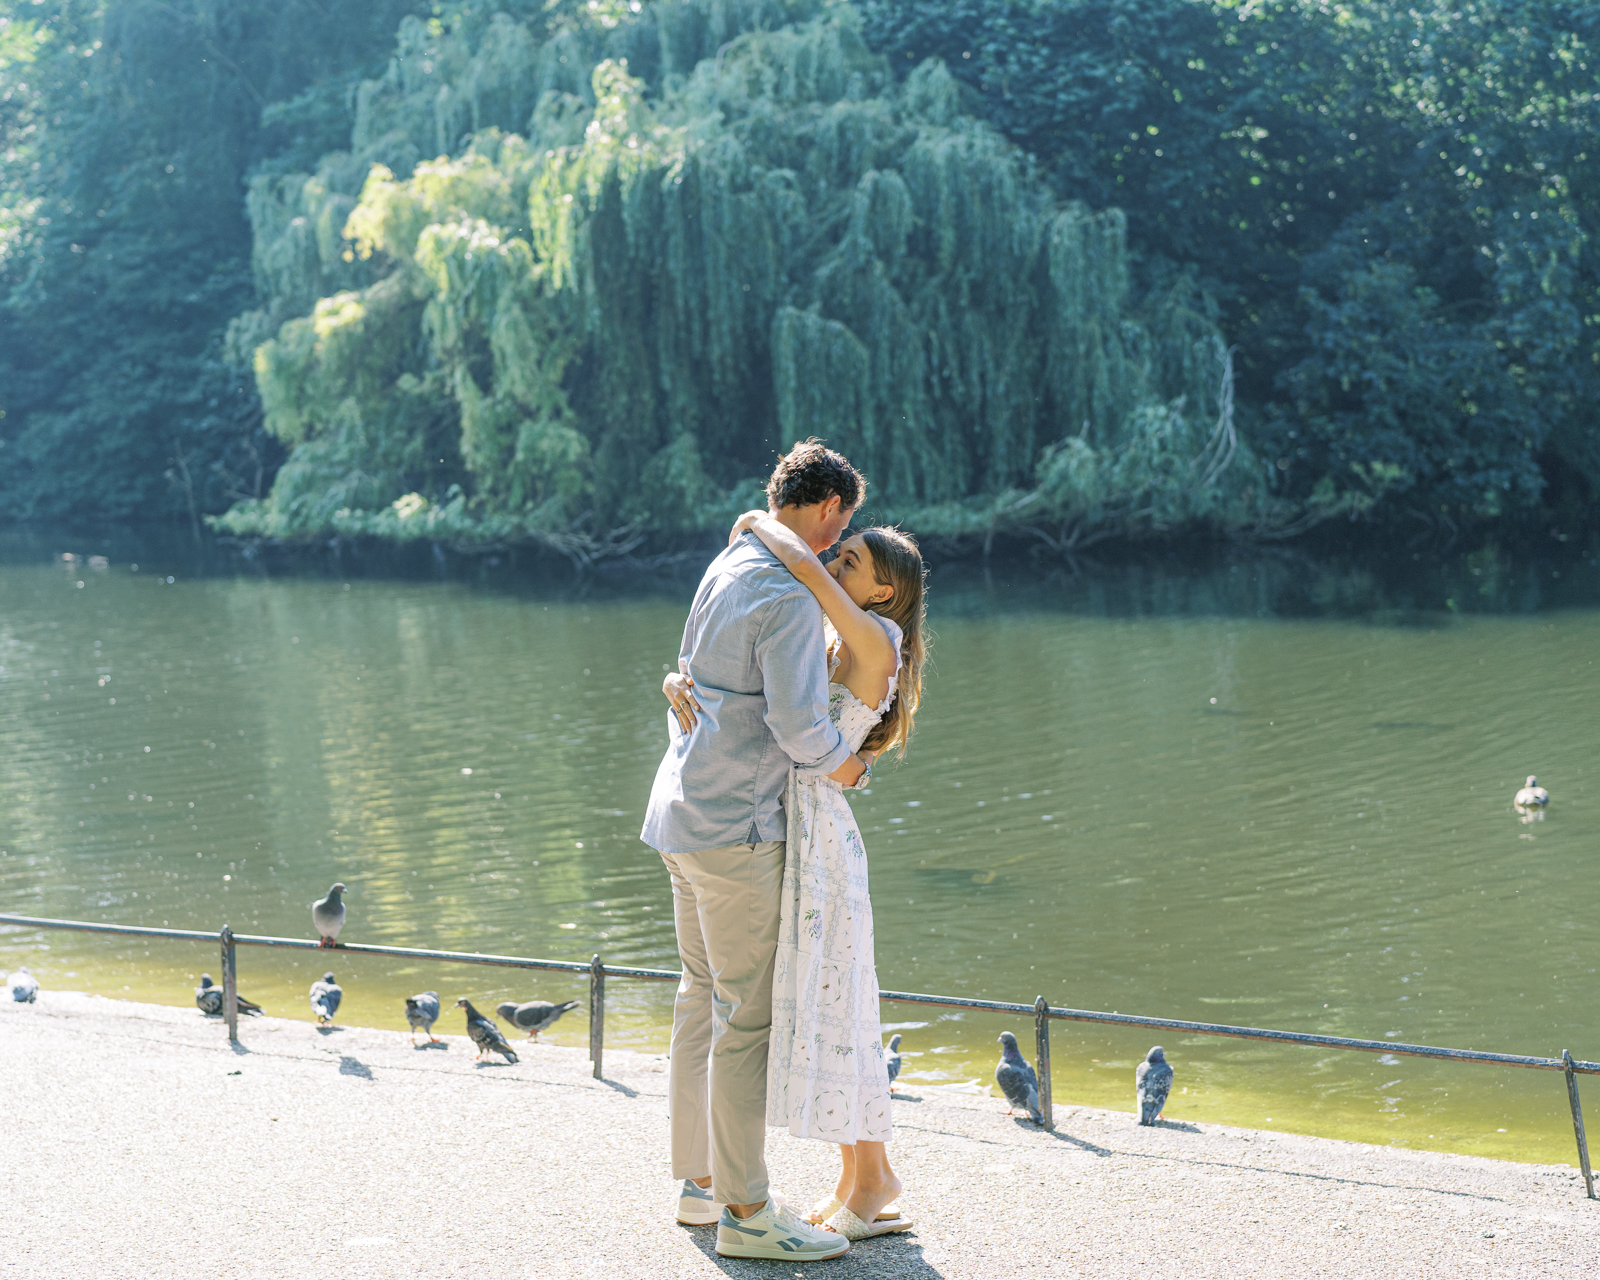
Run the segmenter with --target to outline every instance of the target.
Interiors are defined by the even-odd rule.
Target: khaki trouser
[[[683,973],[675,1004],[669,1078],[673,1178],[712,1177],[716,1202],[753,1205],[768,1198],[768,1176],[764,1158],[766,1087],[774,962],[778,937],[784,842],[731,845],[694,853],[660,854],[671,873],[677,938]]]

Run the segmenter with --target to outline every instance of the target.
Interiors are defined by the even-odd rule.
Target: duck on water
[[[1536,776],[1528,775],[1524,786],[1515,793],[1514,805],[1520,810],[1542,809],[1549,803],[1549,793],[1545,788],[1538,786]]]

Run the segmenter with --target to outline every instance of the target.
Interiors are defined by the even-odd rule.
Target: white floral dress
[[[864,843],[848,801],[839,785],[826,777],[800,779],[791,771],[785,795],[787,830],[779,937],[774,977],[767,1096],[767,1123],[797,1136],[848,1145],[861,1141],[888,1141],[891,1136],[889,1084],[881,1038],[873,924]],[[879,616],[898,656],[887,694],[877,709],[867,706],[841,684],[830,684],[829,713],[848,745],[855,751],[888,709],[895,694],[902,632],[896,624]],[[837,669],[838,657],[830,656],[830,674]]]

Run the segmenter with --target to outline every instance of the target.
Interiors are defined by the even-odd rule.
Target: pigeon
[[[560,1005],[535,1000],[520,1004],[505,1002],[497,1006],[497,1015],[518,1029],[530,1031],[530,1039],[536,1040],[538,1032],[549,1029],[564,1013],[577,1006],[578,1001],[570,1001]]]
[[[1525,786],[1517,791],[1514,798],[1514,805],[1520,810],[1541,809],[1549,803],[1549,794],[1546,789],[1537,785],[1537,778],[1533,775],[1527,775]]]
[[[455,1007],[465,1009],[468,1035],[479,1048],[478,1061],[487,1053],[499,1052],[511,1063],[516,1063],[519,1059],[495,1023],[479,1013],[466,998],[460,998]]]
[[[440,1000],[437,992],[428,991],[406,998],[405,1003],[406,1016],[412,1030],[412,1042],[415,1046],[415,1032],[419,1027],[428,1034],[431,1043],[442,1043],[432,1033],[431,1028],[440,1015]]]
[[[9,976],[7,982],[12,998],[16,1002],[31,1003],[35,1002],[39,989],[39,983],[26,968],[21,968]]]
[[[995,1077],[1010,1105],[1007,1114],[1012,1115],[1017,1107],[1024,1108],[1036,1123],[1043,1124],[1043,1117],[1039,1102],[1037,1078],[1034,1068],[1020,1053],[1015,1036],[1010,1032],[1003,1032],[998,1039],[1002,1046],[1002,1057],[996,1068]]]
[[[331,1023],[338,1009],[342,999],[342,990],[337,984],[332,971],[324,974],[322,979],[312,984],[309,994],[310,1004],[320,1023]]]
[[[886,1063],[889,1084],[891,1091],[903,1064],[899,1050],[902,1037],[899,1033],[895,1033],[889,1040],[887,1048]]]
[[[215,984],[209,974],[203,973],[195,994],[196,1005],[204,1014],[215,1016],[223,1014],[223,988]],[[263,1012],[260,1006],[235,993],[238,1012],[254,1015],[259,1015]]]
[[[1139,1106],[1139,1125],[1152,1126],[1160,1117],[1170,1092],[1174,1077],[1173,1067],[1166,1061],[1161,1045],[1150,1049],[1144,1061],[1139,1064],[1136,1070],[1136,1089]]]
[[[312,904],[312,918],[323,947],[333,947],[345,921],[346,909],[341,896],[346,889],[343,883],[334,883],[325,898]]]

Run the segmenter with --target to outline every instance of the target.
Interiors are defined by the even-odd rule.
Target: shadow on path
[[[712,1264],[726,1275],[733,1277],[768,1280],[778,1274],[773,1268],[796,1266],[824,1266],[829,1280],[883,1280],[886,1276],[899,1280],[944,1280],[944,1274],[923,1259],[922,1249],[913,1232],[878,1237],[854,1243],[845,1255],[819,1264],[786,1264],[780,1261],[722,1257],[715,1249],[717,1235],[715,1227],[684,1227],[693,1233],[694,1243]]]
[[[1106,1148],[1059,1130],[1048,1131],[1049,1137],[1102,1157],[1120,1156],[1128,1159],[1158,1161],[1173,1165],[1185,1165],[1197,1168],[1233,1169],[1283,1177],[1400,1191],[1424,1192],[1473,1200],[1500,1201],[1502,1197],[1416,1184],[1397,1183],[1306,1171],[1291,1168],[1249,1164],[1210,1159],[1201,1159],[1177,1153],[1149,1152]],[[1160,1122],[1153,1127],[1200,1135],[1206,1131],[1188,1122]]]

